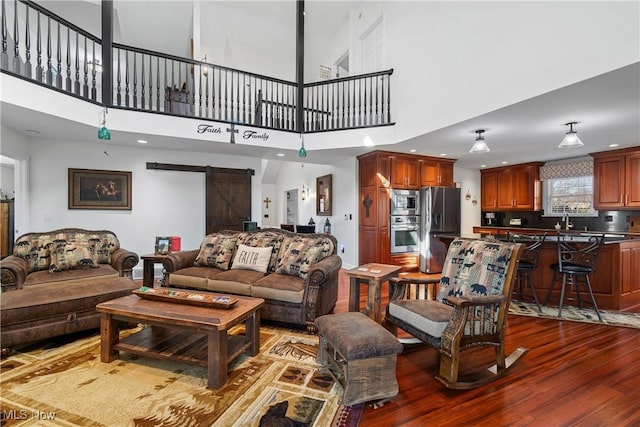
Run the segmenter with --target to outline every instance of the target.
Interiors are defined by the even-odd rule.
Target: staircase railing
[[[111,107],[131,110],[190,117],[288,131],[301,132],[296,120],[297,83],[208,63],[115,43],[112,44],[112,64],[101,64],[102,46],[100,39],[33,2],[25,0],[2,1],[2,51],[0,55],[0,67],[1,71],[91,102],[102,104],[102,67],[112,67]],[[303,133],[340,130],[377,126],[391,125],[391,70],[304,84]]]

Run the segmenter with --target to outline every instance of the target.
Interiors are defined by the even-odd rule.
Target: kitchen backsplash
[[[627,232],[629,225],[629,218],[632,216],[640,216],[640,211],[631,210],[625,211],[599,211],[598,217],[573,217],[569,216],[571,225],[573,224],[572,230],[580,231],[585,229],[598,231]],[[497,226],[510,226],[510,220],[521,218],[521,227],[553,229],[556,223],[560,223],[563,229],[565,225],[562,217],[543,217],[541,212],[505,212],[497,219]],[[481,217],[484,218],[484,212]]]

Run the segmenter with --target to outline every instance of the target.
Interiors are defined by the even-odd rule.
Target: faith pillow
[[[240,244],[237,248],[232,264],[231,269],[241,269],[252,270],[264,273],[267,271],[273,248],[271,247],[252,247]]]

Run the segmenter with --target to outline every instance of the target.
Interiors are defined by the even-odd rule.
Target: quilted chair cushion
[[[444,303],[449,296],[459,297],[463,296],[467,297],[493,295],[501,294],[505,283],[507,266],[515,245],[497,244],[490,241],[479,240],[455,239],[450,246],[443,267],[437,300]]]

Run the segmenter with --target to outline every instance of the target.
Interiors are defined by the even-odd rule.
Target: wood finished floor
[[[438,368],[438,353],[429,347],[410,351],[397,356],[397,375],[400,393],[379,409],[366,405],[360,427],[424,426],[640,426],[640,329],[628,328],[509,315],[505,342],[507,354],[519,346],[530,350],[508,376],[487,386],[469,391],[456,391],[447,389],[435,379]],[[348,278],[341,273],[338,303],[334,312],[348,312]],[[476,363],[489,362],[493,356],[493,349],[468,350],[462,359]],[[383,289],[383,306],[386,307],[388,291],[385,285]],[[361,306],[365,305],[366,291],[364,286],[361,293]]]

